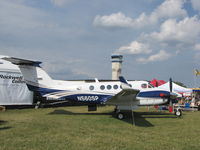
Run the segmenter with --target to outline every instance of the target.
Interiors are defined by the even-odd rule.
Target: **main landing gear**
[[[180,108],[176,108],[174,111],[174,113],[177,117],[181,117],[182,115],[182,110]]]
[[[124,119],[124,114],[122,112],[118,112],[117,114],[117,118],[120,120]]]
[[[127,114],[131,113],[132,123],[134,126],[135,124],[134,111],[133,113],[132,109],[126,110],[115,109],[115,111],[114,111],[117,119],[118,118],[119,120],[123,120],[125,117],[130,116]]]
[[[121,110],[120,110],[116,108],[115,108],[114,112],[117,119],[118,118],[120,120],[124,119],[125,115],[122,111],[121,113]]]

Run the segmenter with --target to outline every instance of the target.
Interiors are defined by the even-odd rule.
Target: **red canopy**
[[[154,79],[150,82],[154,87],[157,87],[166,83],[164,80],[160,80]]]

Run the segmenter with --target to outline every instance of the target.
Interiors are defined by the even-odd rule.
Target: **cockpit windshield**
[[[148,88],[154,88],[154,87],[149,81],[148,84]]]

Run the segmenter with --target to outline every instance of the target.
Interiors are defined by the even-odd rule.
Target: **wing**
[[[120,76],[119,79],[121,83],[122,91],[121,91],[115,95],[107,101],[106,100],[106,104],[111,105],[133,105],[131,104],[137,105],[138,99],[137,101],[136,97],[139,92],[139,90],[131,88],[127,81],[126,81],[124,77]]]
[[[130,105],[134,103],[134,104],[138,102],[137,98],[136,97],[139,92],[140,91],[135,89],[129,88],[125,89],[124,89],[118,93],[108,100],[107,99],[106,104],[111,105]]]

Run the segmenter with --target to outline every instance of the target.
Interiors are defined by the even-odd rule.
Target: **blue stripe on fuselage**
[[[140,91],[142,92],[138,93],[137,97],[151,97],[149,98],[155,97],[156,98],[161,97],[160,95],[162,92],[165,96],[169,96],[170,94],[170,92],[166,91],[142,91],[144,92]]]
[[[60,97],[62,99],[68,99],[74,102],[90,103],[91,105],[91,103],[96,104],[101,104],[105,102],[112,97],[112,95],[100,94],[73,94],[71,95]],[[52,93],[64,91],[65,90],[60,90],[44,88],[34,86],[27,84],[27,85],[29,89],[29,90],[33,91],[37,91],[38,92],[43,96],[47,94],[51,94]]]
[[[46,94],[57,92],[63,91],[64,90],[60,90],[54,89],[44,88],[33,86],[29,84],[27,84],[29,90],[31,91],[35,91],[39,92],[42,96]]]

